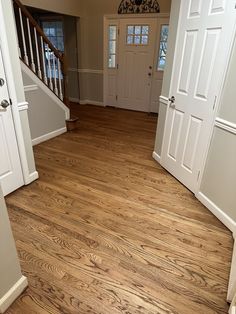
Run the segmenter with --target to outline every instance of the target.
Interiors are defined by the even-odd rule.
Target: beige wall
[[[15,246],[14,240],[12,234],[8,216],[6,207],[2,191],[0,185],[0,258],[0,310],[2,304],[1,300],[8,291],[20,280],[22,276],[18,259]]]
[[[31,134],[33,140],[47,134],[58,130],[66,127],[65,122],[66,119],[65,112],[58,104],[58,103],[54,101],[54,97],[50,97],[39,85],[37,90],[27,91],[26,94],[26,99],[29,104],[28,115],[29,119],[29,123]],[[25,86],[31,86],[36,84],[36,82],[32,80],[27,73],[23,71],[23,80]]]
[[[83,13],[83,0],[22,0],[22,3],[25,5],[50,11],[69,15],[76,16],[81,16]]]
[[[213,202],[217,206],[236,222],[236,195],[235,191],[236,183],[236,135],[225,130],[215,127],[213,137],[208,155],[207,161],[203,177],[201,188],[201,192]],[[218,117],[236,125],[236,108],[235,104],[236,96],[236,80],[235,76],[236,68],[236,42],[235,42],[227,75],[224,87],[220,106],[218,114]]]

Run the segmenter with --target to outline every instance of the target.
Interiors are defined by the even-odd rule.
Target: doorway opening
[[[169,26],[169,14],[150,14],[145,16],[135,15],[130,17],[122,16],[104,17],[104,102],[106,106],[111,106],[119,108],[154,113],[158,113],[159,109],[159,98],[161,94],[163,75],[165,67]]]

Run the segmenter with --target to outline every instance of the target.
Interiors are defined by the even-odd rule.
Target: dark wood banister
[[[40,36],[42,36],[43,40],[47,43],[48,47],[52,50],[57,58],[63,63],[64,59],[62,54],[57,50],[49,40],[34,18],[32,16],[25,6],[18,0],[13,0],[21,10],[24,14],[29,20],[31,24],[35,27]]]

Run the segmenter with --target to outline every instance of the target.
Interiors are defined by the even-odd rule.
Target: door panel
[[[189,91],[189,87],[192,70],[193,63],[195,50],[196,47],[197,33],[196,31],[190,31],[185,33],[185,40],[183,50],[183,57],[181,62],[180,73],[178,92],[187,95]]]
[[[234,34],[236,15],[235,5],[233,0],[194,0],[190,1],[182,1],[178,31],[171,86],[171,96],[175,96],[175,104],[168,107],[164,136],[161,160],[163,166],[191,190],[195,193],[199,175],[199,171],[201,170],[211,134],[211,126],[213,122],[215,103],[216,99],[219,95],[219,90],[222,85],[223,76],[227,67]]]
[[[4,195],[8,194],[15,190],[24,184],[19,154],[14,126],[11,109],[11,106],[4,108],[0,105],[0,180],[2,188]],[[2,59],[1,50],[0,51],[0,78],[4,80],[4,85],[0,87],[0,104],[4,100],[9,100],[9,96],[7,86],[5,73]]]
[[[169,147],[169,151],[168,153],[170,158],[171,158],[176,161],[177,157],[177,151],[180,139],[180,137],[183,121],[183,112],[177,111],[176,109],[173,119],[171,131],[171,135]]]
[[[200,16],[201,12],[201,10],[202,0],[191,0],[190,3],[190,8],[188,17],[191,18],[195,18]]]
[[[150,97],[152,78],[152,72],[155,49],[156,39],[157,19],[141,19],[122,19],[120,22],[119,56],[118,92],[118,96],[117,107],[133,110],[149,112],[150,104]],[[147,34],[145,33],[146,25],[149,29]],[[129,29],[131,29],[131,34],[129,34]],[[139,26],[144,28],[140,30]],[[136,34],[136,28],[137,26],[137,32]],[[137,39],[139,43],[136,42]]]

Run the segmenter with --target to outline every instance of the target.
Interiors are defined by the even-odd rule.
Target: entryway
[[[159,101],[159,97],[161,93],[163,75],[167,46],[169,16],[165,14],[150,14],[142,17],[134,16],[130,17],[124,16],[105,17],[104,28],[104,101],[105,105],[120,108],[139,111],[158,113]]]

